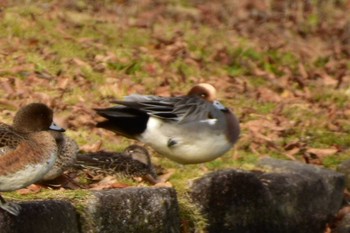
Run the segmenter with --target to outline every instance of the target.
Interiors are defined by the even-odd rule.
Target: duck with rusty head
[[[200,83],[192,88],[186,96],[172,97],[165,97],[133,94],[135,95],[126,96],[124,100],[117,100],[112,102],[119,105],[102,109],[96,109],[97,113],[107,120],[98,123],[97,127],[105,128],[123,136],[140,141],[152,147],[155,151],[171,160],[183,164],[194,164],[207,162],[218,158],[231,149],[238,139],[240,132],[239,122],[233,112],[222,104],[216,98],[216,89],[211,85],[207,83]]]

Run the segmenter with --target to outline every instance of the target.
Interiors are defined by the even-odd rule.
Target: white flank
[[[52,167],[56,160],[56,153],[55,153],[50,156],[50,158],[43,164],[32,164],[28,165],[15,173],[5,176],[0,176],[0,191],[11,191],[26,187],[27,186],[36,182],[42,178]]]
[[[217,119],[209,119],[207,120],[202,120],[199,122],[204,123],[208,123],[210,125],[215,125],[217,123]]]
[[[191,128],[184,126],[180,126],[175,124],[171,125],[168,123],[163,124],[162,120],[152,117],[151,116],[148,122],[146,131],[137,139],[147,144],[148,144],[160,154],[172,160],[182,164],[188,164],[201,163],[213,160],[222,155],[230,149],[233,144],[228,141],[224,133],[220,131],[211,130],[212,126],[214,129],[217,122],[216,119],[207,120],[196,123],[198,127]],[[177,143],[169,147],[168,144],[169,138]]]

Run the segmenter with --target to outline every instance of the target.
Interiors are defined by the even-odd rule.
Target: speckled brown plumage
[[[149,175],[156,179],[156,175],[147,150],[140,146],[132,145],[124,150],[122,153],[117,153],[102,151],[97,152],[93,153],[82,154],[78,154],[77,159],[77,164],[81,165],[90,169],[94,169],[102,173],[109,174],[113,175],[117,173],[121,173],[128,176],[135,177],[141,177]]]
[[[79,147],[75,141],[71,138],[59,132],[51,132],[52,135],[55,136],[58,149],[58,152],[57,159],[54,165],[47,174],[43,177],[41,181],[47,181],[52,180],[58,177],[63,174],[64,171],[71,167],[76,163],[76,159],[78,151],[79,151]]]
[[[17,147],[19,145],[20,141],[24,139],[24,136],[19,134],[10,126],[3,123],[0,123],[0,147],[8,147],[13,149]]]
[[[8,175],[22,169],[30,164],[35,164],[39,163],[44,159],[49,156],[53,153],[57,154],[57,149],[54,138],[47,132],[39,132],[30,136],[30,139],[22,138],[16,138],[19,142],[17,147],[6,154],[7,155],[0,156],[0,176]],[[32,141],[36,138],[36,139],[40,141]]]
[[[11,191],[25,187],[37,181],[44,176],[53,165],[57,157],[57,147],[55,139],[48,130],[64,130],[52,123],[53,111],[45,105],[38,103],[34,103],[25,106],[18,111],[15,116],[14,121],[12,126],[1,123],[0,126],[0,191]],[[14,203],[6,203],[4,199],[0,195],[0,208],[14,215],[18,215],[20,210],[20,206]]]

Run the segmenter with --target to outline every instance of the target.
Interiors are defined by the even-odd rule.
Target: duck
[[[76,162],[76,158],[79,151],[79,147],[75,140],[74,140],[63,133],[62,132],[54,131],[50,131],[51,135],[55,138],[58,150],[57,157],[56,161],[54,165],[49,171],[49,172],[44,175],[40,182],[44,182],[45,183],[53,180],[62,175],[65,171],[74,166]]]
[[[2,154],[0,157],[0,192],[7,192],[17,190],[23,188],[40,180],[53,166],[56,160],[58,151],[56,141],[50,131],[64,132],[64,129],[60,127],[53,122],[53,111],[47,105],[40,103],[31,103],[18,110],[14,117],[12,126],[4,123],[0,123],[0,146]],[[0,194],[0,208],[13,215],[18,215],[21,208],[19,204],[6,202]]]
[[[149,153],[146,148],[135,144],[129,146],[125,148],[123,152],[114,152],[102,151],[87,153],[84,154],[80,153],[77,156],[77,160],[76,164],[81,167],[85,168],[89,168],[97,170],[102,173],[113,175],[120,173],[130,177],[142,177],[146,180],[153,184],[157,183],[157,176],[155,170],[151,161]]]
[[[207,83],[199,83],[191,88],[187,95],[175,97],[166,97],[134,94],[127,96],[122,100],[115,100],[111,102],[118,105],[107,108],[96,108],[95,111],[105,119],[95,125],[98,127],[106,129],[128,138],[136,140],[146,144],[165,157],[180,164],[197,164],[211,161],[221,156],[231,149],[237,141],[239,137],[240,131],[239,121],[233,112],[216,99],[216,91],[215,87]]]

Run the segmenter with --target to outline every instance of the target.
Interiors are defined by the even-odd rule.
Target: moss
[[[184,194],[178,194],[178,199],[180,214],[181,226],[182,232],[205,232],[206,226],[207,228],[208,223],[207,219],[201,213],[200,207],[193,203],[188,195],[183,193]]]
[[[82,211],[83,210],[85,205],[85,201],[89,199],[93,195],[87,190],[55,190],[43,189],[38,193],[29,194],[23,195],[19,194],[16,192],[11,192],[3,193],[2,195],[8,200],[19,201],[40,200],[52,199],[59,200],[68,200],[76,207],[78,211]]]

